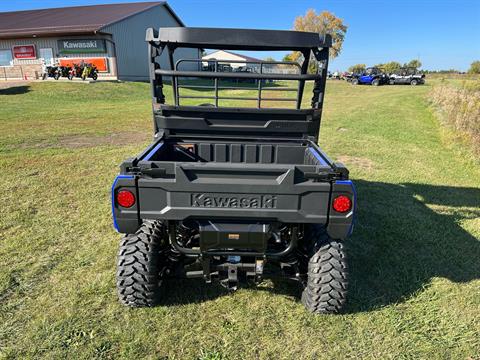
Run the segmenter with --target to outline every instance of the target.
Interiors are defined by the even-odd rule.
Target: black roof
[[[151,28],[147,30],[146,40],[162,42],[174,47],[186,47],[220,49],[226,49],[233,50],[237,49],[248,50],[299,50],[316,48],[331,47],[332,42],[330,34],[322,36],[317,33],[307,32],[276,30],[231,29],[221,28],[212,28],[173,27],[169,28],[161,28],[157,31]]]
[[[138,13],[142,12],[157,6],[164,6],[169,13],[173,16],[180,26],[185,26],[165,1],[156,1],[154,2],[144,2],[113,4],[68,7],[33,10],[9,12],[0,12],[0,38],[9,38],[82,34],[94,33],[101,30],[105,26],[115,23]]]

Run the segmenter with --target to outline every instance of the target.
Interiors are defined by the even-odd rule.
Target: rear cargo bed
[[[140,161],[149,161],[162,162],[166,161],[183,162],[203,162],[261,164],[280,164],[329,166],[329,161],[316,147],[312,146],[305,142],[303,143],[294,142],[274,143],[263,142],[260,144],[253,141],[247,142],[232,141],[210,140],[205,140],[177,141],[173,140],[161,142],[152,147],[140,157]]]

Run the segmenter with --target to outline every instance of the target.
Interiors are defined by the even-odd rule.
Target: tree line
[[[377,64],[374,66],[383,69],[387,73],[393,73],[399,70],[400,68],[411,67],[418,69],[423,65],[419,60],[415,59],[409,62],[402,65],[398,61],[393,61],[386,63]],[[364,72],[366,68],[366,64],[356,64],[349,67],[347,71],[354,73],[360,73]],[[480,74],[480,61],[473,61],[467,73],[474,74]],[[461,71],[454,69],[448,69],[444,70],[421,70],[425,73],[461,73]]]
[[[348,27],[341,18],[336,17],[333,13],[326,11],[318,13],[313,9],[308,9],[304,15],[296,17],[294,22],[293,29],[297,31],[303,31],[319,33],[320,35],[331,34],[333,43],[329,53],[331,59],[335,58],[341,53],[342,47]],[[376,64],[375,67],[381,68],[388,73],[392,73],[403,67],[412,67],[418,69],[423,65],[417,58],[409,62],[402,65],[399,61],[391,61],[387,63],[380,64]],[[287,55],[282,59],[285,61],[298,61],[302,60],[302,54],[298,52],[294,52]],[[360,73],[366,69],[366,64],[357,64],[351,66],[348,70],[349,72]],[[475,61],[470,65],[469,73],[480,74],[480,61]],[[317,61],[310,61],[309,66],[309,72],[314,74],[317,70]],[[460,72],[453,70],[440,70],[437,72]],[[433,71],[423,70],[428,73]]]
[[[395,61],[391,61],[387,63],[380,63],[373,66],[379,68],[388,73],[394,73],[402,68],[411,67],[417,69],[421,67],[422,63],[418,59],[414,59],[402,65],[400,62]],[[354,73],[360,73],[364,72],[366,68],[366,64],[356,64],[349,67],[347,71]]]

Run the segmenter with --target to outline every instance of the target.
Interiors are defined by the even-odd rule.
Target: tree
[[[271,62],[277,61],[272,57],[270,56],[265,58],[264,57],[264,61]]]
[[[413,59],[415,60],[412,60],[408,63],[404,65],[407,67],[412,67],[418,69],[422,66],[422,63],[417,59]]]
[[[395,61],[392,61],[385,64],[383,64],[383,70],[388,74],[394,73],[402,67],[400,63]]]
[[[364,64],[355,64],[357,65],[350,66],[348,69],[349,72],[357,74],[359,73],[363,73],[365,71],[366,67],[366,65]]]
[[[480,74],[480,61],[474,61],[473,63],[472,61],[470,68],[468,72],[474,74]]]
[[[330,57],[335,58],[340,54],[345,36],[348,28],[343,22],[343,20],[335,16],[333,13],[326,11],[317,14],[314,9],[309,9],[304,16],[297,16],[294,22],[294,30],[298,31],[313,32],[319,33],[321,35],[329,34],[332,36],[333,44],[330,50]]]
[[[333,43],[329,53],[331,59],[336,57],[340,54],[345,36],[348,27],[344,24],[342,19],[336,17],[333,13],[326,11],[317,14],[314,9],[308,9],[304,16],[299,16],[295,18],[294,25],[294,30],[299,31],[320,33],[320,35],[331,34]],[[290,59],[294,61],[302,61],[302,54],[298,52],[295,52],[289,55]],[[317,64],[312,55],[309,66],[309,72],[316,72],[317,68]]]

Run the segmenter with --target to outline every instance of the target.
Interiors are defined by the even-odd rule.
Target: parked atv
[[[42,80],[46,80],[49,77],[51,77],[55,79],[56,80],[58,80],[61,75],[60,74],[59,67],[57,66],[46,66],[42,75]]]
[[[68,79],[71,80],[75,77],[80,78],[82,77],[83,71],[84,66],[81,64],[73,64],[72,68],[70,70],[68,75]]]
[[[82,80],[86,80],[89,77],[96,81],[98,77],[98,71],[96,67],[92,64],[86,64],[84,68],[81,76]]]
[[[255,70],[246,66],[241,66],[233,70],[236,73],[241,73],[250,74],[255,73]],[[256,83],[257,79],[253,78],[248,78],[238,77],[240,78],[236,78],[236,82],[241,83]]]
[[[77,64],[73,64],[72,68],[70,70],[68,75],[68,79],[71,80],[75,77],[80,77],[81,75],[81,71],[82,71],[79,65]]]
[[[377,86],[389,83],[389,78],[387,74],[379,68],[375,67],[369,67],[361,74],[357,75],[352,78],[351,83],[354,85],[362,84],[366,84],[370,85]]]
[[[425,74],[418,73],[417,68],[409,67],[407,68],[402,68],[395,72],[389,76],[389,85],[405,84],[409,84],[413,86],[420,84],[425,84]]]
[[[59,66],[57,70],[58,76],[59,77],[64,77],[68,79],[71,68],[70,66]]]
[[[344,75],[344,79],[348,82],[352,83],[353,80],[358,78],[361,74],[352,72],[346,72]]]

